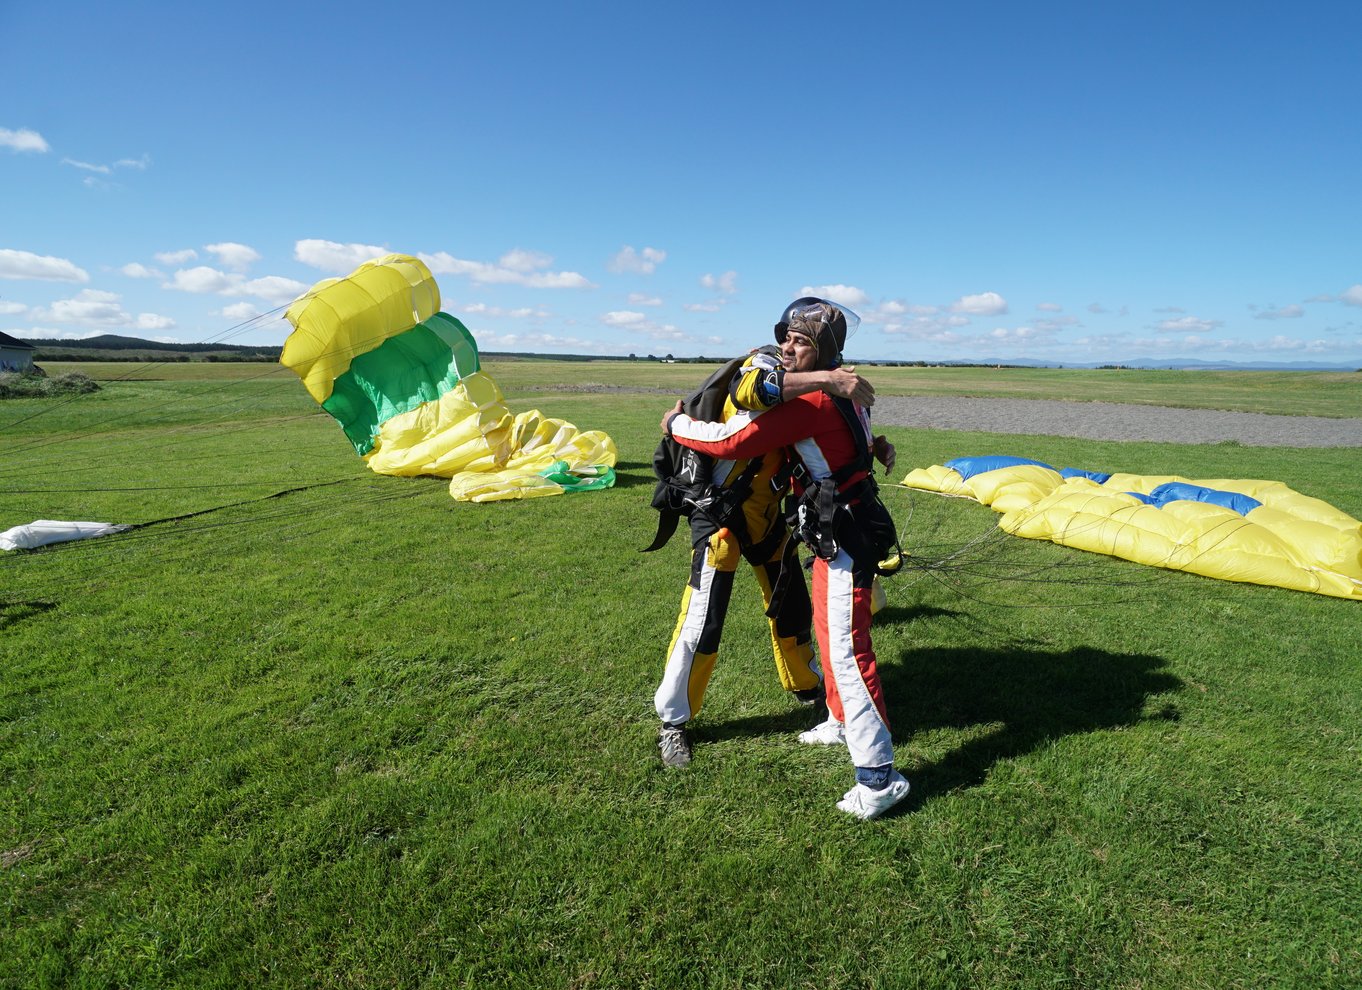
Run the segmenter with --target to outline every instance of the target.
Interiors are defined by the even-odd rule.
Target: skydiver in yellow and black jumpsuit
[[[716,660],[736,569],[745,557],[753,567],[769,614],[775,586],[785,565],[785,582],[775,616],[768,618],[774,657],[782,686],[810,706],[822,705],[823,697],[822,671],[812,649],[812,605],[780,507],[789,486],[788,466],[783,450],[761,456],[752,474],[753,461],[720,460],[714,465],[713,484],[727,487],[750,477],[751,489],[729,526],[719,527],[698,513],[692,516],[692,566],[654,702],[662,726],[658,740],[663,764],[679,768],[691,760],[691,745],[683,726],[699,712]],[[786,373],[769,354],[760,351],[752,353],[732,382],[723,413],[725,422],[740,408],[758,413],[796,396],[819,390],[870,405],[873,401],[874,388],[852,368]]]

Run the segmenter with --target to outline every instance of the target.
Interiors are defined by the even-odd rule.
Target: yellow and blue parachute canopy
[[[1219,579],[1260,584],[1362,600],[1362,523],[1326,502],[1300,494],[1279,481],[1218,479],[1192,480],[1176,476],[1146,476],[1055,467],[1019,456],[964,457],[911,472],[900,483],[907,487],[974,499],[1000,512],[999,527],[1012,534]]]
[[[460,500],[483,501],[551,495],[613,486],[616,446],[607,434],[580,430],[568,422],[544,418],[538,411],[511,414],[496,383],[482,371],[475,338],[459,320],[440,310],[440,292],[428,268],[418,258],[393,254],[363,264],[347,277],[320,281],[290,306],[285,315],[294,328],[283,348],[280,362],[299,375],[312,397],[337,420],[350,443],[376,473],[401,476],[432,475],[451,478],[451,495]]]

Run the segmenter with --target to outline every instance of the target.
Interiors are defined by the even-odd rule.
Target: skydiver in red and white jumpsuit
[[[692,519],[692,566],[654,703],[662,725],[658,739],[663,764],[670,767],[686,766],[693,755],[686,725],[699,711],[716,662],[736,569],[743,558],[749,559],[769,610],[782,569],[793,568],[777,611],[770,619],[771,640],[781,684],[807,704],[823,704],[824,687],[812,646],[812,608],[781,511],[781,502],[790,487],[785,453],[777,449],[755,459],[718,460],[713,469],[715,484],[729,487],[752,466],[749,490],[741,502],[741,519],[718,529],[706,519]],[[819,390],[869,405],[874,401],[874,388],[851,368],[788,372],[766,351],[754,351],[734,378],[723,412],[725,420],[743,411],[758,414],[800,395]]]
[[[831,560],[814,557],[812,588],[815,627],[831,719],[802,741],[845,742],[856,770],[856,783],[838,803],[838,808],[862,819],[875,818],[907,795],[910,785],[893,767],[893,747],[883,694],[870,635],[874,567],[855,561],[843,546]],[[862,458],[855,435],[829,395],[815,391],[788,401],[758,415],[739,413],[721,424],[694,420],[680,411],[680,403],[663,418],[662,428],[680,444],[718,459],[753,458],[784,447],[801,464],[811,483],[824,480]],[[836,366],[847,331],[849,311],[826,301],[806,298],[793,303],[775,329],[786,369],[803,371]],[[890,469],[894,450],[882,436],[874,438],[874,454]],[[868,472],[862,470],[840,480],[839,490],[848,491],[864,480]],[[856,405],[867,438],[871,435],[865,407]],[[826,739],[806,739],[821,732]]]

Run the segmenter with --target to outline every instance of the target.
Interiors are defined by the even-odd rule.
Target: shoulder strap
[[[682,516],[690,517],[698,500],[709,485],[713,459],[683,447],[670,437],[664,437],[655,452],[652,465],[657,480],[651,505],[659,512],[656,533],[650,545],[640,552],[652,552],[664,546],[675,532]],[[730,382],[745,360],[740,357],[727,362],[704,380],[682,403],[683,411],[697,419],[711,421],[721,418]]]

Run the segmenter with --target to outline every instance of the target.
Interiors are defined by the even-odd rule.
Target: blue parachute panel
[[[1111,473],[1089,471],[1067,467],[1060,469],[1059,474],[1066,479],[1078,477],[1085,478],[1093,481],[1098,484],[1103,484],[1111,478]]]
[[[1161,508],[1173,501],[1194,501],[1218,505],[1244,515],[1261,506],[1261,502],[1247,495],[1180,482],[1170,482],[1155,487],[1149,496],[1135,495],[1147,503]]]
[[[1002,455],[964,457],[945,462],[945,466],[955,471],[966,481],[975,475],[994,470],[1022,465],[1033,465],[1055,470],[1051,465],[1032,459]]]

